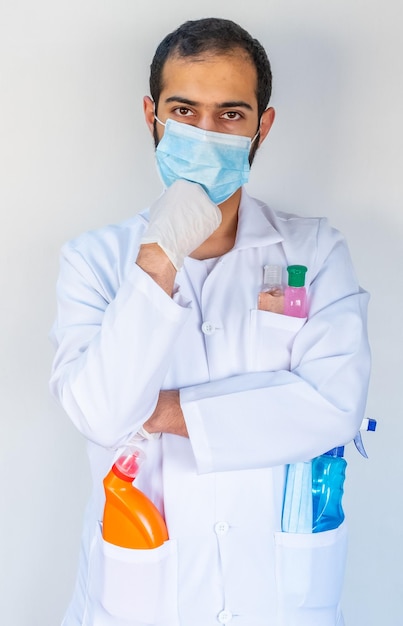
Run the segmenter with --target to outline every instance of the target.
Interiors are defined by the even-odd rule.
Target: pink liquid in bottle
[[[284,314],[289,316],[301,318],[307,317],[307,298],[305,286],[305,276],[307,269],[305,266],[297,265],[287,266],[288,278],[288,285],[285,289],[284,294]]]

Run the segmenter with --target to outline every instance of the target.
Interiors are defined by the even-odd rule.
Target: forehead
[[[222,102],[232,100],[244,100],[250,102],[254,109],[257,105],[257,73],[254,63],[246,52],[242,50],[235,50],[232,52],[223,54],[209,52],[199,56],[186,57],[172,56],[168,58],[163,68],[161,85],[160,102],[167,98],[177,95],[203,102]]]

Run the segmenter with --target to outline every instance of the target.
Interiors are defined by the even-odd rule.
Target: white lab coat
[[[366,331],[367,294],[359,288],[343,237],[324,220],[279,214],[243,192],[235,247],[215,262],[187,259],[177,276],[177,289],[172,300],[135,263],[140,240],[147,223],[147,211],[123,223],[86,234],[63,246],[58,287],[58,312],[51,336],[57,347],[50,387],[79,431],[87,438],[94,488],[86,514],[76,590],[63,626],[215,626],[340,626],[343,622],[339,605],[346,548],[346,528],[310,535],[280,533],[285,464],[308,459],[353,439],[364,417],[370,360]],[[146,551],[127,550],[104,543],[100,534],[104,498],[102,481],[119,451],[153,412],[160,389],[178,389],[190,439],[169,435],[142,444],[148,456],[136,483],[165,514],[170,540],[159,549]],[[309,313],[307,321],[258,310],[256,305],[265,263],[285,266],[292,264],[306,264]]]

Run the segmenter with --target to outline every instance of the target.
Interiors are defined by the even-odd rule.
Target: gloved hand
[[[201,186],[195,183],[180,179],[174,182],[150,207],[150,220],[149,225],[142,238],[141,243],[157,243],[165,252],[177,270],[181,268],[184,258],[200,246],[220,225],[222,217],[221,211],[210,199]]]

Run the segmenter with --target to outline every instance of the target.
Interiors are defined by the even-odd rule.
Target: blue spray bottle
[[[347,464],[344,458],[344,445],[333,449],[309,462],[288,465],[282,519],[282,532],[316,533],[337,528],[344,521],[344,514],[342,503],[344,488],[345,472]],[[362,456],[367,457],[363,444],[360,430],[376,431],[376,420],[365,418],[358,433],[354,439],[355,446]]]
[[[312,461],[312,533],[320,532],[337,528],[344,521],[344,513],[342,505],[342,500],[344,489],[345,472],[347,464],[344,458],[344,446],[334,448],[325,454],[315,458]],[[360,430],[354,439],[355,446],[360,453],[367,459],[367,455],[362,441],[361,430],[375,431],[376,427],[376,420],[367,418],[363,420]]]
[[[334,448],[323,455],[317,457],[312,460],[312,532],[314,533],[334,529],[341,525],[345,517],[342,505],[342,500],[344,489],[345,471],[347,463],[344,457],[344,446]]]

